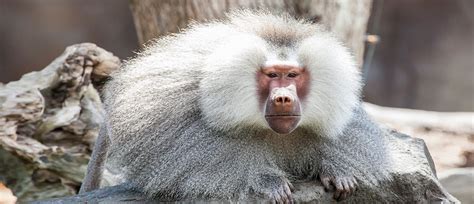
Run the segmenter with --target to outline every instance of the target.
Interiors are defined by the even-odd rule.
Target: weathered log
[[[389,146],[388,153],[393,161],[393,165],[388,169],[390,173],[390,177],[386,178],[381,178],[376,185],[372,185],[366,184],[362,186],[345,202],[350,203],[372,203],[375,201],[382,203],[455,203],[459,202],[455,198],[445,191],[439,182],[434,171],[435,168],[430,156],[429,152],[422,140],[410,137],[406,135],[395,132],[391,132],[389,138]],[[108,187],[80,195],[46,201],[40,201],[34,203],[71,203],[90,202],[95,203],[110,202],[114,203],[121,202],[151,202],[164,201],[169,202],[169,200],[160,200],[160,198],[149,198],[138,191],[128,189],[124,183],[123,185]],[[303,181],[294,183],[295,188],[294,197],[295,201],[300,202],[329,203],[335,202],[332,197],[332,193],[325,191],[320,183],[316,181]],[[256,197],[249,200],[244,200],[244,202],[256,202],[263,201]],[[212,200],[193,200],[191,202],[209,202]],[[220,200],[217,202],[233,202]],[[191,200],[186,200],[184,202],[190,202]]]
[[[6,183],[22,201],[75,194],[81,183],[87,166],[91,149],[96,138],[99,126],[102,121],[103,114],[100,97],[94,85],[99,88],[104,80],[111,72],[119,67],[120,62],[117,57],[91,43],[84,43],[68,47],[62,55],[41,71],[26,74],[19,80],[0,86],[0,159],[3,163],[0,167],[0,174],[5,176]]]

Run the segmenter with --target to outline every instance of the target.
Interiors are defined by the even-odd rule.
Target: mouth
[[[296,117],[301,117],[301,115],[287,115],[281,114],[283,115],[265,115],[265,118],[287,118],[285,117],[289,118]]]
[[[284,115],[278,114],[280,115],[265,115],[265,118],[268,124],[273,131],[280,134],[288,134],[292,132],[297,126],[301,118],[301,115]]]

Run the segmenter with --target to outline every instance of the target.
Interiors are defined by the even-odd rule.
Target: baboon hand
[[[276,177],[270,176],[264,176],[264,182],[262,188],[260,191],[266,199],[269,199],[270,203],[283,204],[287,204],[294,203],[292,195],[293,187],[293,185],[285,178],[274,176]]]
[[[288,182],[285,182],[285,183],[279,186],[277,186],[266,193],[265,197],[269,198],[272,203],[283,204],[288,204],[293,203],[292,193],[291,191],[292,187],[289,187],[292,185]]]
[[[338,201],[346,199],[356,191],[358,184],[356,180],[353,176],[332,176],[320,175],[320,179],[325,189],[330,191],[334,191],[334,199],[338,200]]]

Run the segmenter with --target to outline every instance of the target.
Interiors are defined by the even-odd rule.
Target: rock
[[[452,169],[445,172],[439,175],[439,179],[441,183],[445,188],[449,192],[463,203],[474,203],[474,168],[458,168],[456,169]]]
[[[415,138],[393,131],[389,140],[390,147],[388,153],[395,164],[388,169],[390,177],[380,178],[376,184],[361,186],[348,200],[342,201],[348,203],[372,203],[376,202],[385,203],[460,203],[457,199],[449,194],[441,185],[436,176],[434,165],[429,152],[423,140]],[[149,198],[137,191],[130,190],[124,184],[116,186],[108,187],[83,194],[69,197],[37,202],[35,203],[69,203],[86,202],[97,203],[106,202],[110,203],[131,202],[147,202],[166,201],[159,198]],[[325,203],[333,203],[332,192],[326,192],[318,181],[302,181],[293,183],[295,187],[294,197],[295,201],[304,203],[308,202]],[[257,198],[253,198],[245,202],[261,202]],[[209,202],[209,200],[193,200],[193,202]]]

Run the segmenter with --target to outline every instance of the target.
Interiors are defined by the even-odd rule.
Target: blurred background
[[[372,15],[369,22],[368,33],[377,35],[381,38],[374,50],[374,54],[371,61],[365,64],[367,84],[364,90],[365,100],[379,105],[440,111],[474,111],[474,12],[474,0],[408,0],[386,1],[375,0],[372,9]],[[43,68],[62,52],[66,46],[82,42],[92,42],[112,52],[123,60],[132,57],[139,47],[128,0],[41,0],[0,0],[0,82],[4,83],[19,79],[22,74]]]

